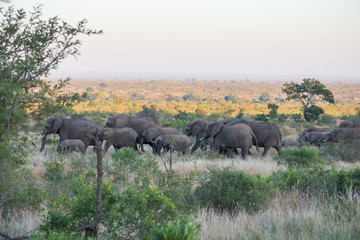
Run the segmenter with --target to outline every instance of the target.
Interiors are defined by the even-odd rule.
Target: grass
[[[200,209],[196,214],[196,222],[200,223],[202,227],[199,239],[283,239],[359,239],[360,235],[360,212],[359,203],[348,199],[349,203],[355,210],[350,217],[342,219],[339,217],[341,213],[332,205],[326,204],[322,200],[299,195],[296,190],[293,193],[279,194],[267,209],[253,215],[243,212],[233,215],[226,213],[218,213],[211,209]]]

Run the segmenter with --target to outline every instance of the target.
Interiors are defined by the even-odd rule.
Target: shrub
[[[153,156],[140,157],[138,152],[133,149],[129,147],[125,147],[112,154],[112,161],[110,165],[109,173],[113,175],[113,181],[123,186],[131,184],[142,185],[149,185],[150,181],[158,174],[158,163]]]
[[[341,142],[330,142],[322,144],[322,145],[319,151],[320,151],[320,156],[324,157],[325,159],[337,161],[354,162],[359,161],[360,159],[360,149],[359,147],[360,141],[354,141],[349,143]]]
[[[261,114],[257,114],[255,118],[255,120],[260,121],[269,121],[268,116],[263,113]]]
[[[63,233],[52,232],[47,236],[38,236],[28,238],[31,240],[81,240],[84,238],[78,233],[67,234]],[[88,238],[90,240],[94,238]]]
[[[330,115],[325,114],[325,116],[324,114],[318,122],[321,124],[331,126],[336,126],[336,118]]]
[[[280,123],[284,123],[288,117],[288,115],[284,114],[279,114],[278,116],[278,120]]]
[[[315,121],[319,119],[320,115],[324,113],[324,110],[322,108],[315,105],[312,105],[304,111],[304,116],[305,120],[309,122],[311,121]]]
[[[276,118],[278,115],[278,111],[277,113],[279,106],[276,104],[272,103],[268,103],[268,109],[271,109],[269,113],[269,117],[272,119]]]
[[[185,175],[181,174],[175,171],[167,171],[169,172],[161,173],[156,180],[159,190],[164,194],[171,199],[174,204],[179,212],[186,213],[190,213],[194,210],[196,210],[195,197],[192,190],[194,186],[196,176],[196,172],[191,172]]]
[[[174,204],[155,187],[144,187],[140,189],[136,189],[133,187],[129,187],[122,192],[116,203],[114,203],[110,214],[103,218],[104,224],[107,229],[107,233],[104,237],[108,239],[134,239],[135,235],[139,239],[145,239],[149,238],[151,229],[155,227],[163,225],[167,222],[173,220],[177,214],[175,208]]]
[[[269,181],[273,182],[274,186],[278,187],[281,190],[290,190],[295,188],[302,192],[311,194],[317,196],[323,196],[327,197],[332,196],[335,194],[344,194],[351,189],[352,192],[360,190],[360,167],[354,169],[348,170],[341,170],[331,169],[327,170],[322,168],[304,169],[292,169],[284,171],[279,171],[275,173],[269,177]]]
[[[212,207],[221,211],[227,210],[227,211],[232,212],[238,210],[245,210],[249,212],[254,212],[265,206],[272,195],[271,193],[270,186],[266,180],[259,175],[255,176],[246,173],[242,171],[235,171],[228,168],[223,169],[210,169],[210,173],[205,175],[205,178],[199,182],[200,186],[195,189],[195,195],[200,206]]]
[[[178,216],[174,221],[170,222],[169,221],[166,225],[159,227],[155,227],[151,232],[151,238],[149,239],[158,240],[196,240],[198,239],[197,235],[200,230],[200,225],[198,224],[192,224],[191,221],[191,217],[189,216]]]
[[[313,148],[309,148],[305,146],[301,146],[303,147],[298,147],[290,149],[282,149],[281,152],[280,157],[275,156],[279,159],[278,163],[286,165],[291,169],[296,168],[304,168],[318,166],[324,164],[324,160],[320,157],[319,158],[318,152],[317,150]]]

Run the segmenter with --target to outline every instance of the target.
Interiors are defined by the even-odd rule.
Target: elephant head
[[[99,131],[97,137],[100,143],[102,144],[104,140],[108,140],[111,137],[112,133],[111,129],[109,128],[103,128],[103,129]]]
[[[42,137],[42,143],[41,147],[40,152],[42,152],[45,146],[46,138],[47,135],[51,134],[55,134],[59,133],[59,131],[63,123],[63,117],[53,117],[55,118],[50,118],[46,120],[46,122],[45,126],[43,130]]]
[[[186,125],[185,135],[190,136],[196,136],[202,131],[206,128],[206,122],[202,120],[193,120],[195,121],[188,122]]]
[[[112,116],[108,118],[104,127],[105,128],[114,128],[115,126],[116,117],[114,116]]]
[[[333,131],[331,131],[329,132],[320,138],[320,142],[332,141],[333,139],[334,134]]]
[[[205,136],[201,139],[207,139],[207,144],[210,144],[216,136],[217,135],[221,132],[224,126],[225,125],[219,122],[215,122],[215,123],[210,124],[206,127],[204,135]]]

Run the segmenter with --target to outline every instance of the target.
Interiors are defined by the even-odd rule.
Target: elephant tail
[[[256,137],[252,131],[251,132],[252,138],[255,140],[256,144],[256,149],[260,154],[260,151],[258,145],[258,141]]]

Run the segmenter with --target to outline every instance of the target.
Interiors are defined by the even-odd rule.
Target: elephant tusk
[[[199,139],[201,141],[205,139],[205,137],[203,137]]]
[[[47,135],[45,134],[44,134],[40,137],[43,138]]]

